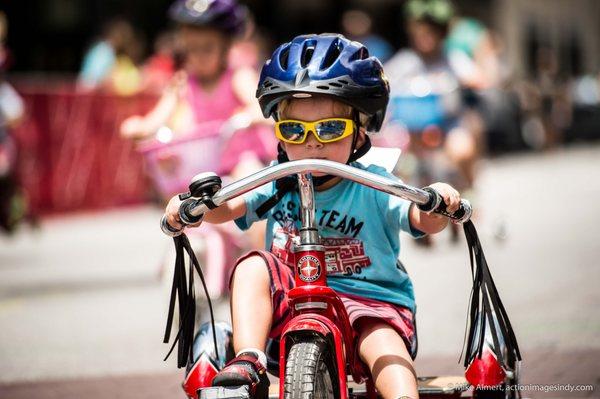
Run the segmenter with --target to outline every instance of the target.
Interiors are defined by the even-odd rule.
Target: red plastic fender
[[[291,320],[287,326],[281,336],[285,336],[292,332],[301,331],[309,331],[319,333],[325,337],[332,332],[325,324],[320,321],[313,318],[304,318],[300,316]]]
[[[287,354],[287,339],[289,335],[293,335],[294,332],[307,331],[320,334],[325,338],[329,335],[333,336],[335,355],[336,362],[338,366],[338,382],[340,389],[340,399],[348,399],[346,367],[346,363],[343,338],[339,329],[332,321],[318,314],[305,314],[294,317],[286,326],[281,336],[280,345],[280,357],[279,361],[280,375],[280,381],[285,381],[285,369]],[[284,384],[280,382],[279,391],[279,397],[284,399]]]
[[[502,368],[494,355],[489,349],[486,349],[482,355],[481,359],[475,358],[468,367],[465,373],[466,378],[469,383],[476,388],[479,387],[491,387],[496,386],[504,382],[506,375],[505,371]]]
[[[182,386],[189,399],[197,399],[198,395],[197,394],[198,389],[212,386],[212,381],[218,372],[217,368],[211,361],[206,353],[203,353],[195,363],[183,382]]]

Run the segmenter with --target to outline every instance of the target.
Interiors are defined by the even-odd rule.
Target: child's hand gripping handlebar
[[[472,209],[469,201],[462,199],[459,208],[453,213],[449,213],[446,208],[447,206],[442,197],[436,190],[431,187],[426,187],[422,189],[430,194],[430,201],[424,204],[418,204],[419,211],[420,210],[427,213],[437,213],[447,217],[455,223],[463,223],[469,220],[472,214]]]
[[[212,200],[213,195],[221,189],[221,180],[216,174],[208,172],[197,175],[193,178],[192,182],[189,187],[189,192],[179,195],[179,199],[182,200],[178,211],[180,223],[184,226],[193,225],[197,225],[201,222],[205,212],[218,206]],[[179,235],[183,232],[183,228],[179,229],[171,226],[168,222],[167,214],[162,216],[161,223],[161,229],[167,236],[175,237]],[[204,209],[199,212],[198,209]]]
[[[422,211],[439,213],[450,218],[457,223],[463,223],[470,219],[472,211],[469,202],[463,199],[458,210],[452,214],[446,213],[446,207],[439,194],[430,188],[420,189],[403,184],[400,180],[383,176],[344,164],[326,160],[314,159],[292,161],[267,167],[249,176],[230,184],[220,189],[220,179],[214,173],[205,173],[195,176],[190,185],[190,193],[180,197],[183,201],[179,209],[179,217],[183,225],[197,224],[206,212],[228,201],[265,184],[290,175],[319,172],[344,178],[375,189],[416,203]],[[167,223],[166,215],[162,217],[161,224],[162,231],[169,236],[178,236],[183,230],[174,228]]]

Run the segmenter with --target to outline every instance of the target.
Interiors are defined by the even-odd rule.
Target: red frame
[[[285,381],[285,366],[288,353],[289,343],[292,337],[303,331],[315,332],[332,341],[337,367],[337,373],[340,392],[340,399],[348,399],[347,378],[347,369],[357,383],[367,382],[368,399],[377,398],[373,384],[363,363],[357,358],[355,348],[356,334],[352,327],[346,310],[341,300],[335,291],[327,286],[327,278],[324,247],[312,245],[299,245],[294,248],[295,280],[295,287],[288,292],[289,305],[291,310],[291,320],[284,326],[280,341],[279,376],[281,382]],[[297,310],[295,305],[315,302],[327,303],[327,309],[310,308]],[[309,269],[316,267],[318,271],[314,273],[302,273],[308,265]],[[280,382],[279,393],[280,398],[284,398],[284,384]]]
[[[377,393],[369,372],[364,364],[356,355],[355,345],[357,336],[351,325],[347,312],[340,298],[335,291],[327,286],[327,275],[324,246],[304,244],[292,248],[295,280],[295,287],[289,290],[287,294],[292,317],[284,326],[280,340],[279,363],[279,398],[283,399],[287,352],[291,342],[295,336],[307,331],[320,334],[323,338],[332,342],[337,369],[338,383],[341,399],[349,399],[347,376],[351,375],[356,383],[366,383],[366,399],[377,399]],[[488,352],[484,358],[470,366],[466,374],[468,380],[471,384],[475,382],[492,386],[502,382],[506,376],[496,359]],[[311,307],[304,309],[296,309],[296,305],[315,303],[325,303],[328,307]],[[451,396],[431,394],[425,397],[463,397],[460,391]]]

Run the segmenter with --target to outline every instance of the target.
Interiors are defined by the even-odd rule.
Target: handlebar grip
[[[420,210],[431,214],[431,212],[440,214],[449,218],[456,223],[463,223],[469,220],[472,214],[472,208],[469,201],[465,199],[462,199],[458,210],[453,213],[449,213],[446,209],[446,204],[441,196],[437,191],[430,187],[425,187],[424,190],[431,194],[430,200],[428,203],[418,206]]]
[[[194,199],[195,198],[190,198],[183,201],[179,207],[179,216],[182,223],[189,225],[195,224],[201,221],[204,215],[202,214],[195,216],[191,214],[191,210],[195,207],[200,203],[202,203],[202,200]]]
[[[202,214],[195,216],[191,214],[191,210],[203,201],[192,198],[188,198],[181,203],[179,207],[179,215],[181,222],[185,226],[198,224],[202,220],[204,215]],[[168,224],[167,218],[165,214],[161,219],[161,229],[163,233],[171,237],[175,237],[181,235],[184,229],[177,229]]]
[[[469,201],[465,199],[462,199],[458,210],[451,214],[446,211],[446,204],[442,201],[440,205],[434,212],[445,216],[449,218],[456,223],[463,223],[469,220],[472,214],[472,209]]]
[[[183,233],[183,229],[178,230],[169,225],[167,219],[166,215],[163,215],[161,219],[160,224],[162,232],[168,236],[172,237],[176,237],[182,234]]]

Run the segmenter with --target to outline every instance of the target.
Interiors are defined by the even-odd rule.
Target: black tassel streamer
[[[179,330],[171,347],[164,360],[167,360],[174,349],[176,344],[178,344],[178,352],[177,364],[178,368],[184,367],[189,363],[193,362],[193,342],[195,334],[195,325],[196,303],[194,288],[194,268],[199,275],[208,303],[212,327],[215,352],[218,359],[218,351],[216,335],[214,325],[214,318],[212,304],[207,288],[201,267],[191,247],[189,240],[184,233],[174,238],[176,253],[176,257],[168,316],[163,343],[169,343],[175,310],[175,302],[178,301],[179,319]],[[184,251],[189,255],[189,265],[187,273],[185,260]]]
[[[508,369],[513,369],[516,362],[521,360],[521,355],[513,329],[492,277],[475,228],[472,222],[468,221],[463,224],[466,239],[469,250],[471,268],[473,280],[473,286],[470,300],[467,326],[466,353],[463,345],[464,362],[466,368],[476,357],[481,359],[485,340],[486,331],[488,327],[493,343],[493,351],[501,365]],[[502,349],[503,344],[506,349],[506,354]]]

